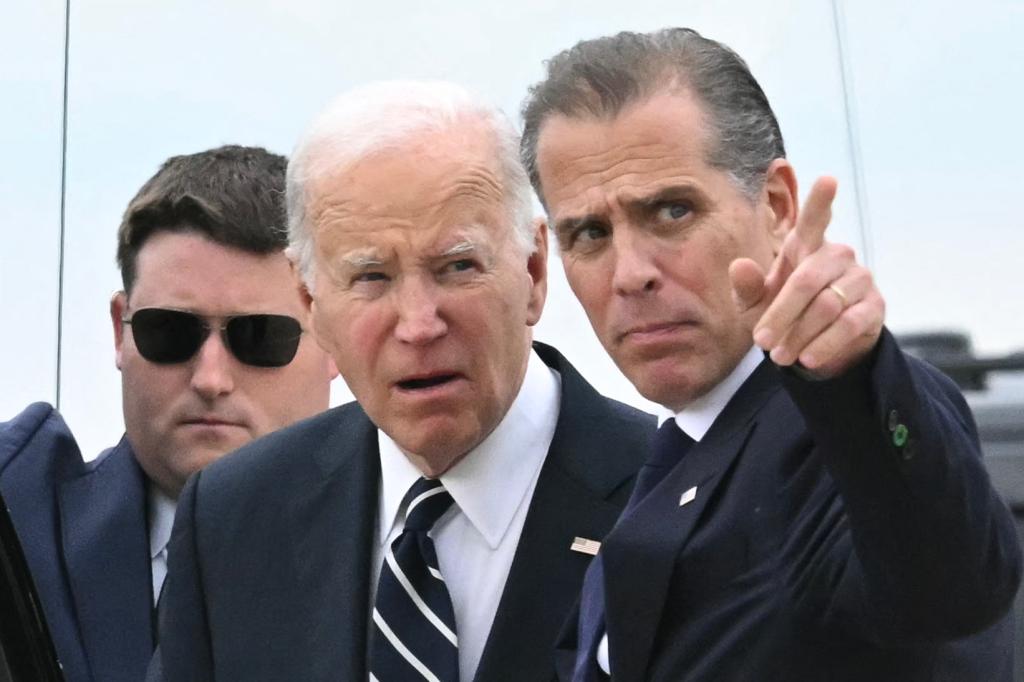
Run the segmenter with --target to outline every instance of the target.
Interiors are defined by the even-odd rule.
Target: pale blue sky
[[[747,58],[775,106],[803,187],[827,171],[840,179],[840,194],[830,237],[865,250],[859,230],[831,1],[823,0],[664,2],[659,0],[542,2],[432,2],[340,3],[321,0],[120,0],[94,0],[71,5],[61,407],[89,457],[121,434],[120,381],[114,365],[107,303],[119,280],[114,262],[115,230],[127,201],[166,157],[226,143],[259,144],[287,154],[301,126],[334,94],[355,84],[382,78],[443,78],[458,81],[490,98],[515,117],[527,85],[540,78],[542,60],[579,39],[621,30],[688,25],[729,44]],[[889,325],[898,332],[951,327],[969,331],[981,351],[1000,352],[1024,347],[1024,300],[1019,282],[1024,244],[1019,163],[1024,145],[1016,131],[1022,109],[1024,4],[1015,0],[842,2],[870,229],[869,256],[887,300]],[[9,319],[0,338],[0,421],[35,399],[55,400],[56,376],[60,163],[64,54],[64,1],[16,0],[5,7],[0,33],[0,70],[6,105],[0,109],[0,220],[4,237],[0,260],[0,308]],[[551,295],[537,337],[558,345],[602,391],[643,404],[599,349],[555,262]],[[344,400],[348,393],[339,380],[334,400]]]

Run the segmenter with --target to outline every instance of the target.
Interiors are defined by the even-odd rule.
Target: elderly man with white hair
[[[574,601],[590,559],[626,502],[654,421],[641,413],[598,395],[556,350],[531,340],[546,296],[547,239],[544,227],[531,218],[530,185],[517,157],[518,135],[503,116],[453,84],[396,82],[363,87],[341,96],[315,121],[297,145],[288,172],[290,254],[306,288],[318,341],[330,353],[357,400],[246,446],[190,480],[180,499],[161,625],[162,670],[166,680],[536,680],[554,677],[554,640]]]

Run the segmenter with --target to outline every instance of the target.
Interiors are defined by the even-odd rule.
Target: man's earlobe
[[[542,218],[536,218],[533,223],[534,231],[534,252],[529,256],[527,264],[528,271],[531,281],[531,291],[527,314],[527,322],[531,327],[539,321],[546,300],[547,286],[547,275],[548,233],[546,221]]]
[[[300,278],[299,283],[299,287],[300,297],[307,313],[312,313],[313,298],[308,286]]]
[[[327,370],[329,381],[332,381],[339,376],[339,371],[336,363],[332,356],[324,350],[327,364]]]
[[[113,326],[115,346],[115,365],[119,371],[122,367],[122,359],[124,339],[125,327],[123,320],[127,314],[127,295],[122,291],[118,291],[112,296],[109,307],[112,326]]]
[[[789,231],[795,226],[798,214],[798,189],[795,171],[790,163],[785,159],[776,159],[770,165],[766,172],[762,196],[771,213],[769,217],[771,221],[770,230],[774,250],[777,252]]]

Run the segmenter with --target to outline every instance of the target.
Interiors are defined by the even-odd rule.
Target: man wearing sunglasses
[[[310,332],[308,307],[286,256],[283,203],[286,160],[263,149],[231,146],[169,159],[129,204],[119,230],[117,256],[125,288],[110,301],[116,364],[121,373],[126,434],[119,444],[85,464],[60,416],[47,405],[35,404],[1,430],[0,447],[3,492],[19,530],[67,681],[136,682],[144,677],[156,639],[154,612],[166,573],[167,549],[177,498],[187,478],[205,465],[253,439],[328,408],[330,383],[337,372]]]
[[[596,393],[554,348],[530,341],[547,295],[546,231],[533,222],[529,182],[517,157],[518,135],[502,115],[454,85],[398,82],[368,86],[345,94],[314,122],[299,143],[288,172],[290,248],[309,290],[315,330],[358,400],[254,443],[200,473],[183,490],[172,546],[160,651],[166,680],[469,680],[545,680],[554,676],[553,646],[558,627],[573,604],[590,557],[624,505],[654,420]]]

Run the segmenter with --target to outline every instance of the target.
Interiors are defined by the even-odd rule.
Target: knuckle
[[[822,312],[823,316],[830,320],[834,320],[842,315],[845,307],[844,304],[836,293],[826,288],[819,293],[817,299],[817,305]]]
[[[867,291],[874,289],[873,274],[865,267],[858,265],[851,269],[849,275],[855,285]]]
[[[844,260],[852,261],[856,261],[856,253],[852,246],[841,243],[834,243],[833,248],[835,256]]]
[[[795,292],[804,297],[810,297],[820,289],[820,285],[814,273],[807,269],[803,269],[795,271],[791,278],[792,286]]]
[[[843,339],[852,339],[860,336],[866,325],[863,317],[863,313],[855,306],[850,309],[841,316],[837,322],[837,325],[842,333]]]

